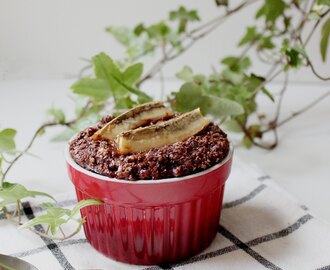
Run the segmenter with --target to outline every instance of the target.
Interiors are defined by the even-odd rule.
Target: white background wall
[[[88,58],[101,51],[107,52],[114,58],[120,58],[123,54],[123,50],[110,35],[104,31],[105,27],[111,25],[120,25],[133,26],[140,22],[152,23],[166,17],[169,10],[176,9],[180,5],[198,9],[203,21],[207,20],[216,16],[221,12],[215,5],[213,0],[169,0],[165,1],[145,0],[100,0],[94,1],[88,0],[28,0],[0,0],[0,79],[59,79],[75,77],[79,70],[86,64],[79,58]],[[253,23],[253,14],[262,3],[258,2],[245,11],[241,12],[224,24],[207,38],[199,42],[189,51],[176,61],[169,64],[165,70],[165,76],[169,78],[185,64],[192,66],[194,70],[202,72],[209,72],[212,65],[216,65],[222,57],[239,51],[235,46],[245,30],[245,27]],[[330,64],[321,64],[318,44],[319,40],[318,33],[315,42],[310,43],[309,50],[321,74],[330,73]],[[304,81],[313,81],[314,77],[309,70],[305,69],[294,76],[293,80]],[[241,1],[233,0],[231,5],[235,6]],[[257,65],[257,70],[262,70],[263,66]],[[156,59],[150,59],[150,63]]]

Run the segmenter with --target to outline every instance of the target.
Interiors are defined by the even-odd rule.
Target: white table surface
[[[279,129],[280,145],[274,150],[270,151],[254,148],[247,150],[237,145],[235,154],[247,163],[253,163],[270,176],[281,186],[287,190],[303,204],[308,206],[318,217],[322,218],[330,223],[330,160],[329,156],[330,150],[330,98],[326,98],[311,110],[288,123]],[[45,112],[52,105],[71,111],[73,103],[70,98],[70,93],[68,89],[72,81],[68,80],[45,81],[37,80],[35,81],[0,81],[0,129],[11,127],[18,130],[17,139],[17,149],[23,149],[36,129],[45,119]],[[49,139],[61,129],[53,128],[48,130],[45,136],[39,138],[31,150],[31,152],[39,157],[25,156],[19,161],[8,176],[8,180],[13,182],[20,181],[30,189],[35,189],[55,194],[74,189],[67,176],[63,154],[64,143],[51,143]],[[330,85],[302,84],[290,85],[286,95],[282,113],[284,117],[299,109],[309,102],[330,89]],[[271,116],[273,108],[267,100],[261,99],[261,107]],[[152,82],[144,86],[149,89],[159,89],[158,82]],[[171,82],[166,85],[168,90],[176,89],[177,82]],[[272,85],[275,90],[280,89],[280,85]]]

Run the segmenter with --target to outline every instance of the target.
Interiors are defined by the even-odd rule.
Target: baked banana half
[[[199,108],[189,112],[185,113],[179,116],[163,122],[158,122],[157,124],[130,130],[119,133],[116,138],[117,146],[119,153],[123,154],[136,153],[150,150],[152,148],[159,147],[187,139],[205,128],[211,121],[202,115]]]
[[[153,121],[158,120],[173,114],[166,109],[163,103],[158,101],[159,102],[152,102],[139,105],[124,113],[115,118],[108,123],[101,129],[96,132],[93,136],[93,139],[96,140],[100,138],[106,138],[110,140],[115,140],[118,135],[123,132],[136,129]]]

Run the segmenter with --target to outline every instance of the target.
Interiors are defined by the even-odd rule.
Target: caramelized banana
[[[200,131],[211,122],[210,120],[203,116],[199,108],[166,121],[145,127],[138,128],[134,130],[130,130],[119,134],[116,139],[118,150],[121,154],[135,153],[149,150],[149,149],[162,146],[168,144],[172,144],[176,142],[184,140],[192,136]]]
[[[172,114],[167,110],[162,102],[150,102],[137,106],[113,119],[102,128],[93,135],[93,139],[96,140],[100,138],[106,138],[112,140],[114,140],[118,134],[122,133],[122,132],[134,129],[144,125],[151,121],[158,120],[162,118]]]

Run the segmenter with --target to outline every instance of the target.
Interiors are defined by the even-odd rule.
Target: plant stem
[[[307,59],[307,63],[308,65],[311,69],[314,75],[321,80],[325,81],[330,80],[330,76],[328,77],[323,76],[319,74],[318,73],[316,70],[309,57],[305,58]]]
[[[312,29],[308,35],[304,43],[303,44],[304,47],[306,47],[314,33],[321,21],[322,20],[318,20],[314,25]]]
[[[289,72],[285,73],[285,77],[282,90],[281,89],[279,100],[277,106],[276,113],[275,117],[273,121],[275,123],[277,123],[279,118],[282,106],[283,98],[288,86],[289,76]]]
[[[313,64],[308,56],[309,55],[306,55],[307,67],[308,65],[311,69],[314,75],[321,80],[325,81],[330,80],[330,76],[328,77],[323,76],[318,73],[315,68]],[[300,35],[297,39],[298,41],[305,50],[305,46],[303,41],[302,40],[301,36]],[[329,10],[330,12],[330,9]]]
[[[277,105],[275,116],[273,120],[269,122],[268,127],[268,128],[262,131],[261,130],[262,134],[266,133],[270,131],[276,131],[276,136],[277,134],[278,120],[279,118],[282,106],[283,98],[288,86],[289,75],[288,71],[286,74],[285,72],[285,77],[282,89],[280,92],[279,99]]]
[[[214,25],[212,24],[216,24],[223,19],[223,17],[231,14],[241,9],[246,6],[254,3],[258,1],[259,0],[253,0],[249,1],[244,1],[239,5],[236,8],[227,10],[225,14],[226,15],[217,16],[219,17],[213,18],[213,19],[198,27],[197,27],[189,32],[191,34],[193,34],[202,30],[203,30],[208,27]]]
[[[188,39],[190,40],[183,49],[176,52],[175,46],[171,48],[164,54],[163,52],[163,57],[153,65],[149,71],[138,81],[136,85],[138,88],[147,80],[151,78],[157,74],[161,68],[165,65],[170,61],[173,60],[185,52],[195,44],[199,40],[212,32],[217,28],[232,14],[237,12],[245,7],[258,1],[259,0],[252,0],[250,1],[245,1],[239,5],[237,7],[227,11],[226,13],[220,16],[215,18],[208,22],[198,27],[186,34],[186,36],[180,42],[184,42]],[[204,31],[196,36],[192,35],[204,30]]]
[[[302,15],[302,19],[301,19],[299,24],[297,28],[293,31],[293,35],[294,37],[298,37],[301,36],[302,31],[308,19],[308,15],[310,14],[311,10],[315,4],[316,2],[316,0],[313,0],[311,5],[309,9],[308,6],[308,1],[305,2],[305,6],[304,8],[305,14]]]
[[[59,226],[59,229],[65,239],[66,236],[61,226]]]
[[[301,109],[295,112],[290,116],[278,122],[277,127],[279,127],[285,124],[294,118],[306,112],[315,106],[326,98],[330,96],[330,88],[328,91],[320,96],[312,102]]]
[[[32,138],[25,149],[21,152],[11,161],[9,165],[4,172],[1,178],[0,186],[1,184],[1,187],[8,173],[14,164],[25,154],[29,151],[38,135],[42,130],[48,127],[58,125],[58,123],[56,122],[49,122],[51,123],[46,123],[42,125],[37,129],[32,137]]]
[[[40,232],[36,230],[28,228],[30,229],[28,230],[30,230],[34,233],[42,237],[44,237],[48,239],[54,240],[58,240],[62,241],[70,238],[80,232],[82,224],[79,224],[76,229],[76,230],[71,233],[71,234],[63,236],[64,237],[60,237],[52,236],[48,234]]]
[[[16,208],[18,217],[18,221],[21,222],[21,215],[20,202],[18,199],[17,202]]]
[[[238,121],[237,122],[238,124],[242,130],[245,136],[247,136],[252,143],[254,145],[258,147],[266,150],[270,150],[274,149],[277,145],[277,141],[274,141],[276,142],[269,145],[262,144],[258,142],[252,137],[250,133],[246,127],[246,123],[244,124]]]
[[[4,162],[5,161],[6,163],[10,163],[10,159],[9,161],[2,153],[0,156]],[[1,169],[1,168],[0,167],[0,169]],[[0,171],[0,173],[1,173],[1,172]]]
[[[270,131],[275,130],[293,119],[298,116],[306,112],[318,104],[326,98],[330,96],[330,89],[325,93],[323,94],[307,105],[301,109],[293,113],[288,117],[283,119],[284,120],[278,121],[279,116],[281,104],[278,105],[278,107],[275,119],[271,121],[270,126],[266,129],[262,131],[262,133],[266,133]],[[283,95],[286,90],[286,87],[282,89],[280,96],[280,101],[278,102],[282,103]]]
[[[272,81],[284,71],[281,69],[279,69],[276,73],[275,71],[278,66],[278,62],[277,64],[273,64],[275,65],[271,68],[270,69],[266,76],[266,79],[254,90],[253,95],[257,94],[265,85]]]
[[[58,240],[62,241],[70,238],[78,233],[81,229],[82,223],[78,223],[78,225],[76,229],[70,234],[69,235],[65,235],[62,229],[60,227],[61,232],[63,235],[63,237],[59,237],[50,235],[48,233],[49,229],[47,229],[45,233],[41,232],[31,228],[28,228],[29,230],[38,235],[45,238],[53,240]],[[3,207],[3,211],[8,221],[9,221],[20,226],[23,225],[20,221],[16,220],[14,216],[8,213],[6,207]]]
[[[324,17],[328,14],[330,13],[330,7],[329,9],[322,14],[321,14],[319,19],[317,20],[312,29],[309,33],[305,41],[306,42],[301,42],[303,43],[303,47],[305,48],[309,42],[311,38],[315,32],[315,31]],[[311,11],[311,10],[313,6],[312,4],[310,11]]]
[[[16,162],[24,155],[29,151],[36,139],[40,133],[40,132],[49,127],[56,126],[66,126],[70,127],[83,117],[88,110],[89,108],[92,104],[93,103],[89,100],[83,108],[80,114],[74,119],[70,121],[64,123],[54,122],[50,122],[42,124],[34,133],[30,141],[24,150],[22,151],[11,161],[1,177],[0,183],[0,187],[2,187],[4,181],[7,175]]]

